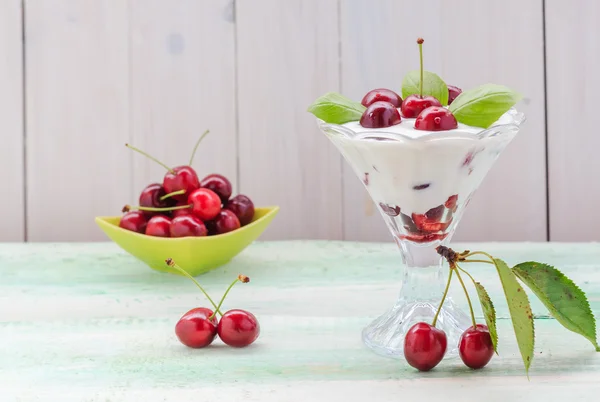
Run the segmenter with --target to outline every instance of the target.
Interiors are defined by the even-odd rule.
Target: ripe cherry
[[[400,114],[397,108],[389,102],[379,101],[373,103],[367,107],[360,119],[360,126],[367,128],[384,128],[399,124],[401,120]]]
[[[429,131],[438,131],[449,130],[458,128],[458,122],[452,113],[446,108],[439,106],[432,106],[423,110],[417,117],[414,124],[414,128],[418,130]]]
[[[435,97],[429,96],[411,95],[406,98],[402,104],[401,111],[403,116],[407,118],[414,118],[418,116],[422,111],[428,108],[433,106],[437,106],[441,107],[441,104]]]
[[[213,228],[215,234],[222,234],[230,232],[239,229],[241,225],[239,220],[235,214],[231,211],[226,209],[222,209],[219,213],[216,218],[212,221],[214,225],[214,230]]]
[[[201,237],[207,235],[207,228],[201,220],[195,216],[189,214],[175,217],[171,222],[170,229],[170,236],[175,238],[180,237]]]
[[[221,199],[222,203],[226,203],[232,195],[232,187],[231,183],[227,178],[222,175],[218,174],[210,174],[203,179],[200,183],[200,187],[209,189],[215,192]]]
[[[185,215],[190,215],[192,210],[187,201],[183,202],[179,201],[175,206],[178,207],[182,207],[187,206],[187,208],[177,209],[170,211],[172,218]]]
[[[418,94],[413,94],[406,97],[402,103],[401,110],[403,118],[416,118],[421,112],[423,110],[431,106],[442,106],[440,101],[436,98],[432,96],[424,96],[423,91],[423,56],[422,45],[424,41],[422,38],[418,38],[417,43],[419,47],[420,63],[420,69],[419,92]]]
[[[368,92],[363,98],[361,102],[363,106],[367,107],[375,102],[382,101],[390,103],[397,108],[401,107],[402,101],[401,97],[398,94],[391,90],[383,88],[375,89]]]
[[[143,207],[161,208],[165,208],[171,206],[175,204],[175,200],[171,198],[166,198],[160,199],[167,194],[161,184],[157,183],[152,183],[145,187],[140,194],[139,201],[139,205]],[[149,211],[142,211],[148,216],[153,216],[157,214],[157,212]]]
[[[456,86],[448,85],[449,96],[448,99],[448,105],[450,105],[462,92],[462,90]]]
[[[173,195],[173,199],[177,201],[186,201],[190,193],[201,186],[196,172],[191,166],[197,149],[201,141],[210,132],[207,130],[200,136],[193,149],[189,164],[172,168],[150,155],[126,143],[127,147],[143,155],[164,167],[167,171],[163,179],[162,185],[166,193],[180,192],[179,194]]]
[[[143,212],[139,211],[127,211],[121,218],[119,224],[120,227],[125,229],[139,233],[145,233],[146,228],[147,224],[147,218]]]
[[[219,322],[217,328],[218,334],[221,340],[228,345],[234,347],[244,347],[253,343],[258,337],[260,333],[260,326],[255,316],[251,313],[247,311],[239,309],[233,309],[224,313]]]
[[[494,353],[494,349],[490,333],[488,327],[483,324],[477,324],[476,329],[472,326],[463,332],[459,341],[459,354],[465,365],[473,369],[478,369],[484,367],[491,359]]]
[[[228,202],[224,208],[233,212],[238,218],[240,222],[241,226],[246,225],[251,222],[254,217],[255,209],[252,200],[248,197],[242,194],[238,194],[230,200]]]
[[[166,216],[162,215],[155,215],[148,221],[145,233],[147,235],[159,237],[170,237],[170,233],[171,219]]]
[[[180,318],[175,327],[175,332],[177,337],[181,343],[191,348],[202,348],[211,344],[217,335],[217,327],[218,321],[212,310],[202,307],[198,307],[188,311]]]
[[[184,193],[172,197],[178,201],[184,201],[192,192],[200,187],[198,176],[194,169],[190,166],[177,166],[169,170],[165,175],[163,181],[163,187],[167,193],[176,192],[183,189]]]
[[[215,218],[221,210],[221,200],[215,192],[206,188],[200,188],[189,194],[188,203],[192,205],[192,209],[191,213],[203,221],[211,220]]]
[[[421,371],[428,371],[439,364],[445,354],[447,346],[447,338],[445,332],[425,322],[419,322],[411,327],[405,336],[404,345],[404,355],[409,365]]]

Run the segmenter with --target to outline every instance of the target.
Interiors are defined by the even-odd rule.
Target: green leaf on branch
[[[557,269],[549,265],[535,262],[525,262],[517,265],[513,268],[513,272],[524,284],[528,286],[546,307],[554,318],[567,329],[583,336],[590,341],[597,351],[600,351],[596,336],[596,322],[585,293],[569,278]]]
[[[487,327],[488,327],[490,334],[494,350],[497,355],[497,345],[498,339],[496,323],[496,314],[494,306],[490,297],[485,288],[481,284],[480,282],[474,282],[475,287],[477,291]]]
[[[526,293],[517,279],[513,270],[502,260],[494,258],[493,261],[499,275],[507,302],[514,330],[519,348],[525,367],[527,374],[533,358],[534,344],[534,326],[532,310]]]

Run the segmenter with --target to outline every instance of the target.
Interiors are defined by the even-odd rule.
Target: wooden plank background
[[[600,240],[595,224],[600,224],[598,172],[593,97],[600,84],[595,72],[600,63],[599,28],[600,7],[592,0],[579,0],[569,5],[553,0],[488,2],[427,0],[416,5],[407,0],[246,0],[139,0],[79,2],[66,0],[7,0],[0,3],[0,129],[4,145],[0,148],[0,169],[3,181],[0,241],[89,241],[106,239],[93,220],[96,215],[118,214],[123,204],[135,202],[145,184],[162,180],[164,169],[123,146],[129,141],[170,165],[186,164],[195,141],[205,129],[210,129],[193,164],[200,176],[217,171],[234,182],[234,190],[251,196],[259,205],[279,204],[282,211],[261,239],[340,239],[373,241],[392,240],[362,186],[335,149],[318,130],[306,107],[323,92],[339,91],[358,100],[370,88],[382,86],[399,89],[404,72],[418,67],[417,35],[425,37],[425,65],[450,83],[466,88],[486,82],[502,83],[517,89],[526,96],[520,107],[529,117],[525,127],[496,164],[471,203],[454,239],[464,241],[493,241]]]

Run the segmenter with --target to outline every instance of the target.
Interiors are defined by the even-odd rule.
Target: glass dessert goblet
[[[518,132],[526,117],[512,107],[487,129],[459,124],[457,129],[431,132],[414,130],[414,119],[403,119],[401,123],[390,127],[373,129],[364,128],[357,122],[342,124],[331,124],[318,120],[319,127],[341,153],[361,181],[376,205],[400,251],[404,265],[403,279],[398,299],[393,306],[365,327],[362,334],[363,342],[375,352],[385,356],[399,358],[403,356],[404,336],[411,326],[420,321],[431,323],[442,299],[447,269],[443,270],[443,261],[435,248],[449,243],[471,198],[499,156]],[[471,318],[450,299],[446,298],[435,326],[445,331],[448,339],[447,357],[457,356],[460,334],[471,325]]]

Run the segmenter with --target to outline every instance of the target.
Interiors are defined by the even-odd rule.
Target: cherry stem
[[[127,205],[122,209],[128,211],[134,209],[140,210],[143,211],[151,211],[156,212],[169,211],[183,209],[191,208],[194,204],[188,204],[190,205],[185,205],[170,207],[159,208],[155,207],[146,207],[138,206],[134,207]]]
[[[232,288],[237,282],[247,283],[249,280],[249,278],[243,275],[239,275],[229,286],[225,292],[218,305],[216,308],[217,312],[218,311],[222,305],[222,304],[229,292]],[[216,312],[208,318],[211,320]]]
[[[468,263],[485,263],[494,265],[493,263],[487,260],[480,260],[474,259],[476,260],[462,260],[461,263],[465,262]]]
[[[175,191],[167,194],[160,197],[159,200],[162,201],[173,196],[184,194],[185,194],[186,190],[182,189],[181,190]]]
[[[157,163],[166,169],[172,174],[175,174],[174,170],[169,167],[165,164],[152,156],[137,148],[132,146],[129,144],[125,144],[126,146],[127,147],[143,155]]]
[[[197,141],[194,147],[190,158],[189,165],[191,166],[195,156],[196,152],[197,149],[200,143],[203,139],[209,132],[209,130],[206,130]]]
[[[464,255],[461,255],[461,258],[466,258],[475,255],[483,255],[489,258],[492,263],[493,263],[494,259],[494,257],[487,253],[482,251],[474,251],[476,252],[471,252]]]
[[[219,310],[219,308],[208,294],[203,288],[188,272],[184,270],[180,267],[170,258],[164,261],[166,262],[169,267],[174,268],[187,277],[192,280],[207,298],[212,305],[215,310],[213,314],[210,319],[212,319],[212,316],[218,312],[221,316],[223,315]]]
[[[454,269],[451,267],[448,278],[446,286],[439,306],[434,317],[432,322],[432,326],[435,327],[439,315],[444,302],[449,290]]]
[[[474,330],[477,326],[473,308],[468,292],[460,274],[459,270],[456,270],[456,274],[461,285],[465,293],[466,298],[469,306],[471,316]],[[460,268],[456,264],[455,267]]]
[[[419,47],[420,61],[420,96],[422,99],[423,95],[423,74],[424,76],[423,67],[423,56],[422,45],[424,41],[422,38],[418,38],[417,42]]]

